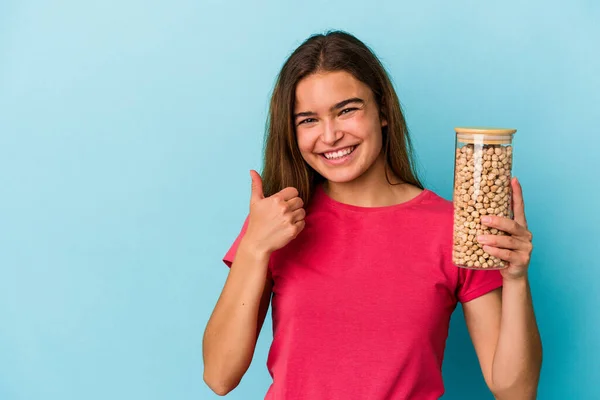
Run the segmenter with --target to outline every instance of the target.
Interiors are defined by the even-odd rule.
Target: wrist
[[[523,275],[517,276],[503,276],[503,286],[520,286],[527,285],[529,280],[528,279],[528,275],[529,274],[525,273]]]
[[[264,249],[256,243],[244,236],[241,241],[238,250],[239,251],[244,253],[257,261],[268,261],[271,255],[271,251]]]

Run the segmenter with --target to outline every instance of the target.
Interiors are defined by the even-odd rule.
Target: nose
[[[321,135],[321,141],[328,145],[333,145],[341,139],[345,135],[342,131],[337,128],[335,121],[327,121],[324,125],[323,131]]]

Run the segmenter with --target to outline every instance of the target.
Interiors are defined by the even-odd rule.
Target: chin
[[[359,172],[350,171],[346,172],[342,171],[335,172],[335,171],[331,172],[327,171],[326,173],[319,172],[327,181],[335,183],[347,183],[352,181],[359,177],[362,174]]]
[[[356,166],[352,165],[345,167],[338,167],[328,168],[317,164],[319,168],[314,168],[316,172],[320,174],[324,178],[328,181],[335,183],[345,183],[350,182],[358,178],[365,172]]]

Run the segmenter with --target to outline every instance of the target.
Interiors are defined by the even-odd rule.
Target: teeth
[[[326,153],[324,154],[327,159],[333,159],[340,158],[351,153],[353,151],[355,147],[354,146],[335,152]]]

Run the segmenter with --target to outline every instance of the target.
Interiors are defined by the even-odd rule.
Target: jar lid
[[[477,127],[456,127],[454,131],[458,134],[477,134],[500,135],[504,135],[508,136],[514,134],[516,131],[516,129],[506,128]]]

